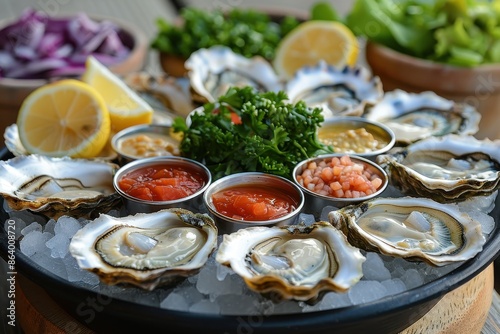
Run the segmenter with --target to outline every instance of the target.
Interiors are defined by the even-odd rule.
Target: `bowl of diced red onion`
[[[324,207],[332,207],[339,208],[364,201],[375,197],[381,194],[386,188],[388,184],[388,176],[386,172],[374,162],[365,158],[353,155],[341,154],[327,154],[307,159],[297,164],[293,171],[293,181],[300,187],[304,194],[305,198],[305,204],[304,208],[309,212],[314,212],[321,213]]]
[[[91,55],[107,66],[115,73],[121,75],[136,71],[142,67],[148,46],[145,34],[135,27],[114,18],[90,16],[82,12],[52,17],[44,13],[29,8],[23,11],[19,17],[12,20],[6,20],[0,23],[0,105],[1,109],[12,108],[18,108],[27,95],[37,88],[49,82],[65,78],[77,78],[84,72],[86,58]]]

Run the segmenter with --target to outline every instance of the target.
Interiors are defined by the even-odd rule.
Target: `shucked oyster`
[[[88,217],[94,212],[104,212],[114,207],[120,203],[121,199],[113,187],[113,176],[119,166],[111,163],[81,159],[61,158],[53,158],[35,155],[21,156],[5,161],[0,161],[0,193],[13,210],[30,210],[53,218],[57,218],[63,215],[69,215],[81,217]]]
[[[472,196],[483,195],[489,195],[500,188],[500,140],[492,141],[488,139],[479,140],[471,136],[448,135],[443,137],[433,137],[425,139],[401,149],[392,151],[387,154],[378,156],[376,160],[387,172],[393,185],[397,186],[406,194],[431,198],[439,202],[455,202],[464,200]]]
[[[393,130],[396,136],[396,141],[401,144],[408,144],[432,136],[443,136],[447,134],[474,135],[479,129],[480,114],[471,106],[464,104],[459,104],[441,97],[430,91],[419,93],[410,93],[400,90],[395,90],[386,93],[381,101],[376,104],[373,108],[368,108],[366,113],[362,116],[368,119],[381,122]]]
[[[382,98],[383,94],[382,84],[378,77],[372,77],[367,69],[360,67],[346,67],[340,70],[328,65],[326,62],[322,61],[313,67],[305,67],[298,70],[293,78],[287,82],[285,90],[291,102],[295,103],[302,100],[310,107],[321,107],[325,118],[336,116],[360,116],[364,110],[366,104],[374,104]]]
[[[197,273],[205,263],[217,244],[217,229],[212,219],[206,215],[193,213],[182,209],[165,209],[154,213],[142,214],[118,218],[103,214],[76,233],[71,241],[69,249],[73,257],[75,257],[80,267],[96,273],[102,281],[108,284],[129,283],[148,290],[153,290],[157,285],[169,284],[177,280]]]
[[[359,250],[349,245],[344,235],[325,221],[308,226],[304,225],[297,225],[278,227],[252,227],[240,230],[225,236],[216,255],[216,260],[220,263],[228,266],[243,278],[250,289],[269,296],[275,300],[292,299],[313,302],[317,300],[323,291],[345,291],[358,282],[362,276],[362,264],[365,260]]]
[[[278,77],[269,63],[263,58],[259,56],[252,57],[251,59],[234,53],[230,48],[222,46],[214,46],[208,49],[201,49],[191,54],[185,63],[185,66],[188,72],[192,89],[206,101],[211,102],[215,102],[217,98],[225,94],[230,87],[238,87],[251,86],[261,92],[282,90],[282,86]]]
[[[345,233],[350,243],[368,251],[375,251],[388,255],[406,258],[410,260],[425,261],[436,266],[440,266],[469,259],[481,251],[485,242],[480,223],[459,210],[458,206],[453,204],[440,204],[430,199],[405,197],[403,198],[380,198],[368,201],[358,205],[345,207],[329,213],[330,222]]]

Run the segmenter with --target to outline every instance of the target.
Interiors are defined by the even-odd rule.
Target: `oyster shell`
[[[419,141],[406,147],[391,151],[387,154],[378,156],[376,160],[379,165],[386,170],[393,185],[400,188],[402,192],[411,195],[431,198],[439,202],[453,202],[462,201],[473,196],[488,195],[500,188],[500,140],[492,141],[488,139],[479,140],[471,136],[448,135],[441,137],[433,137]]]
[[[408,260],[424,261],[436,266],[441,266],[455,262],[464,261],[471,258],[481,251],[485,242],[480,223],[459,210],[458,206],[454,204],[441,204],[430,199],[405,197],[403,198],[377,198],[358,205],[346,207],[329,213],[330,223],[345,233],[350,243],[368,251],[376,251],[387,255],[406,258]]]
[[[100,280],[108,284],[128,283],[152,291],[156,286],[170,284],[180,279],[196,274],[206,262],[208,258],[217,245],[217,229],[212,219],[206,215],[198,214],[182,209],[166,209],[153,213],[139,214],[118,218],[103,214],[77,232],[71,241],[69,249],[81,268],[94,272],[99,276]]]
[[[326,222],[320,222],[307,226],[303,224],[279,227],[251,227],[239,230],[231,234],[225,234],[216,256],[216,261],[229,267],[243,278],[249,288],[270,297],[275,300],[290,299],[305,301],[312,303],[319,299],[322,293],[328,291],[345,291],[358,282],[362,276],[362,264],[365,260],[359,250],[349,245],[344,235],[339,231]]]
[[[21,141],[19,136],[19,132],[17,124],[12,124],[6,128],[4,134],[5,145],[10,152],[15,156],[21,156],[30,154],[23,145]],[[102,160],[111,161],[119,155],[111,148],[110,140],[106,145],[99,154],[99,155],[94,158],[94,160]]]
[[[160,124],[171,125],[172,121],[175,116],[180,116],[185,117],[195,108],[192,102],[187,79],[185,81],[164,75],[153,75],[145,71],[131,73],[124,77],[125,83],[133,89],[153,106],[155,112],[153,115],[153,123]]]
[[[291,102],[295,103],[302,100],[310,107],[321,107],[325,118],[336,116],[360,116],[364,110],[366,104],[374,104],[383,97],[383,91],[381,82],[378,77],[372,77],[369,71],[363,67],[345,67],[341,70],[331,66],[322,61],[313,67],[305,67],[297,71],[293,78],[288,81],[285,89]]]
[[[222,46],[215,46],[207,49],[201,49],[191,54],[185,63],[185,66],[188,71],[191,86],[195,93],[201,96],[201,100],[193,97],[201,102],[215,102],[217,98],[226,93],[229,87],[234,86],[239,87],[252,86],[259,91],[278,91],[283,89],[280,81],[269,62],[259,56],[248,58],[234,53],[230,48]]]
[[[83,217],[89,217],[95,212],[104,212],[116,206],[121,202],[121,198],[115,191],[113,184],[113,176],[119,166],[109,162],[80,159],[62,158],[54,158],[37,155],[15,157],[6,161],[0,161],[0,193],[13,210],[30,210],[52,218],[57,218],[63,215]]]
[[[432,92],[428,91],[420,93],[409,93],[402,90],[395,90],[386,93],[381,101],[371,108],[367,109],[363,116],[368,119],[381,122],[393,130],[396,136],[396,141],[400,144],[406,145],[431,136],[443,136],[447,134],[472,135],[476,133],[479,129],[479,123],[481,116],[474,107],[464,104],[459,104],[439,96]]]

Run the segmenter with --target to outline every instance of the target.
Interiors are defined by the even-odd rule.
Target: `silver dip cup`
[[[125,207],[131,214],[155,212],[162,209],[171,208],[184,208],[198,213],[203,206],[203,194],[209,186],[212,180],[210,171],[202,164],[196,161],[181,157],[169,156],[157,157],[141,159],[128,163],[119,169],[114,176],[113,183],[115,190],[122,196]],[[201,188],[191,195],[178,199],[163,201],[156,201],[140,199],[127,194],[119,185],[120,180],[129,173],[145,168],[159,165],[169,167],[174,167],[199,174],[203,180],[203,184]]]
[[[304,204],[304,196],[299,187],[289,180],[282,177],[270,174],[258,172],[244,172],[226,176],[212,183],[204,193],[203,198],[205,205],[207,209],[214,219],[219,230],[219,234],[229,234],[243,228],[258,226],[275,226],[292,225],[296,222]],[[229,217],[218,212],[213,202],[212,196],[218,192],[239,186],[247,186],[252,185],[265,188],[269,190],[276,191],[292,199],[296,204],[294,210],[285,215],[275,219],[258,221],[240,220]]]

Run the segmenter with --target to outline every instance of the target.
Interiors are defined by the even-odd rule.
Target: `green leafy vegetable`
[[[310,20],[317,20],[336,21],[340,21],[340,17],[339,16],[335,10],[331,5],[330,3],[326,2],[317,2],[312,6],[310,12],[311,10]]]
[[[160,17],[157,21],[159,31],[151,43],[151,47],[163,52],[181,56],[187,58],[193,52],[201,48],[208,48],[215,45],[224,45],[229,47],[235,52],[247,57],[259,55],[269,60],[274,58],[276,46],[285,35],[299,24],[298,20],[293,17],[287,16],[282,19],[280,23],[273,22],[270,16],[264,13],[252,10],[235,9],[225,14],[220,11],[206,11],[199,9],[187,7],[182,12],[183,25],[179,26],[170,24]]]
[[[364,36],[368,39],[409,55],[459,66],[474,66],[486,63],[498,62],[500,56],[497,42],[500,35],[500,0],[439,0],[435,1],[419,0],[356,0],[352,10],[346,17],[346,23],[356,35]]]
[[[288,99],[284,92],[272,92],[258,93],[251,87],[238,88],[233,87],[215,103],[205,104],[202,113],[191,114],[191,123],[188,128],[183,118],[176,118],[173,125],[174,131],[184,133],[180,148],[183,156],[202,162],[210,169],[215,179],[234,173],[248,171],[259,171],[291,178],[294,166],[302,160],[318,154],[334,152],[332,147],[322,144],[317,138],[317,129],[323,120],[320,108],[309,109],[302,100],[295,105],[284,102]]]

